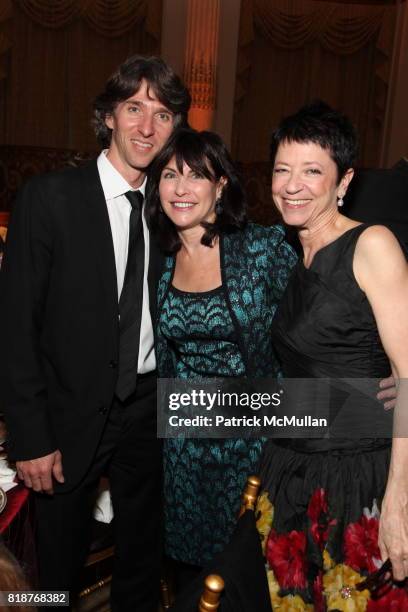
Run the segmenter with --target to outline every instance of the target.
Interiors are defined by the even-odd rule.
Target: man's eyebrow
[[[127,99],[129,100],[125,100],[125,103],[129,105],[134,105],[138,104],[139,105],[146,106],[146,102],[142,100],[136,99]],[[164,106],[162,106],[155,110],[156,113],[166,113],[171,115],[175,115],[174,114],[171,110]]]
[[[175,115],[174,114],[171,110],[164,106],[162,107],[160,107],[155,111],[161,113],[166,113],[171,115]]]

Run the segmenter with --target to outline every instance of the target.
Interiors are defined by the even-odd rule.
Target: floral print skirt
[[[281,611],[328,611],[367,612],[408,610],[408,595],[406,589],[389,586],[375,599],[368,590],[359,591],[354,587],[382,565],[378,544],[379,509],[386,485],[390,454],[390,441],[368,440],[349,443],[323,452],[319,451],[319,440],[314,446],[313,441],[280,440],[267,443],[263,452],[260,471],[263,491],[258,500],[257,528],[261,535],[273,609]]]

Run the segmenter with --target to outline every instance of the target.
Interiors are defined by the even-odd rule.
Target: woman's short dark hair
[[[149,171],[149,175],[146,194],[146,218],[153,233],[157,235],[160,247],[167,253],[176,253],[182,246],[175,226],[162,211],[159,193],[159,187],[162,171],[174,156],[178,170],[182,173],[184,161],[194,171],[212,181],[216,182],[224,176],[226,180],[218,205],[219,209],[214,223],[202,222],[206,231],[200,241],[207,246],[212,246],[215,237],[223,232],[231,232],[244,227],[247,221],[245,194],[235,166],[223,141],[217,134],[207,131],[199,132],[189,128],[176,130],[154,161]]]
[[[105,147],[110,146],[111,134],[112,130],[108,128],[105,121],[107,116],[112,115],[117,105],[130,97],[139,90],[142,80],[146,81],[159,101],[174,113],[174,126],[187,125],[187,115],[190,107],[191,99],[189,92],[175,72],[161,59],[156,57],[145,57],[136,55],[129,58],[119,66],[115,73],[109,78],[102,93],[96,97],[93,104],[94,116],[93,123],[96,135],[100,143]]]
[[[294,114],[284,118],[272,136],[270,154],[273,163],[279,146],[283,142],[314,143],[320,145],[323,149],[327,150],[338,168],[338,183],[349,168],[353,167],[357,154],[357,135],[355,129],[349,119],[341,113],[333,109],[323,101],[318,100],[304,106]]]

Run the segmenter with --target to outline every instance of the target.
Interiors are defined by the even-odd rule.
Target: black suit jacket
[[[65,482],[61,489],[71,489],[81,478],[89,467],[102,431],[114,393],[117,377],[118,345],[119,340],[117,283],[113,245],[107,208],[95,161],[78,168],[70,168],[29,180],[19,194],[12,213],[1,276],[0,313],[2,328],[0,367],[1,401],[10,433],[9,454],[12,459],[24,460],[43,456],[58,448],[62,451]],[[153,327],[155,321],[156,289],[160,266],[160,257],[151,240],[149,267],[149,293]]]

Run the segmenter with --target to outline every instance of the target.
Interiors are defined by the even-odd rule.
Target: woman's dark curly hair
[[[272,136],[270,152],[271,161],[274,162],[279,145],[284,142],[313,143],[320,145],[323,149],[327,150],[337,167],[338,175],[338,184],[348,169],[353,167],[357,154],[358,144],[356,131],[349,119],[341,113],[333,109],[327,104],[319,99],[304,106],[294,114],[284,118]]]
[[[184,86],[181,80],[175,73],[162,59],[155,57],[145,57],[136,55],[129,58],[119,66],[115,73],[109,78],[102,93],[95,98],[93,105],[94,114],[93,125],[98,140],[103,147],[109,147],[111,139],[111,129],[107,127],[105,120],[107,116],[112,115],[117,105],[128,99],[139,90],[142,80],[146,81],[160,102],[174,113],[174,127],[187,125],[187,115],[190,107],[191,99],[189,92]]]
[[[216,216],[214,223],[203,222],[202,226],[206,229],[200,242],[207,246],[212,246],[215,238],[223,232],[232,232],[243,228],[247,221],[247,210],[245,194],[235,166],[225,145],[222,140],[217,134],[207,131],[199,132],[189,128],[176,130],[154,161],[149,171],[146,195],[146,218],[151,230],[157,237],[160,246],[166,253],[175,253],[181,248],[181,243],[176,227],[163,212],[161,205],[159,193],[159,187],[162,171],[174,156],[178,170],[182,172],[184,162],[196,173],[205,177],[214,182],[218,182],[223,176],[226,181],[219,201],[220,211]]]

